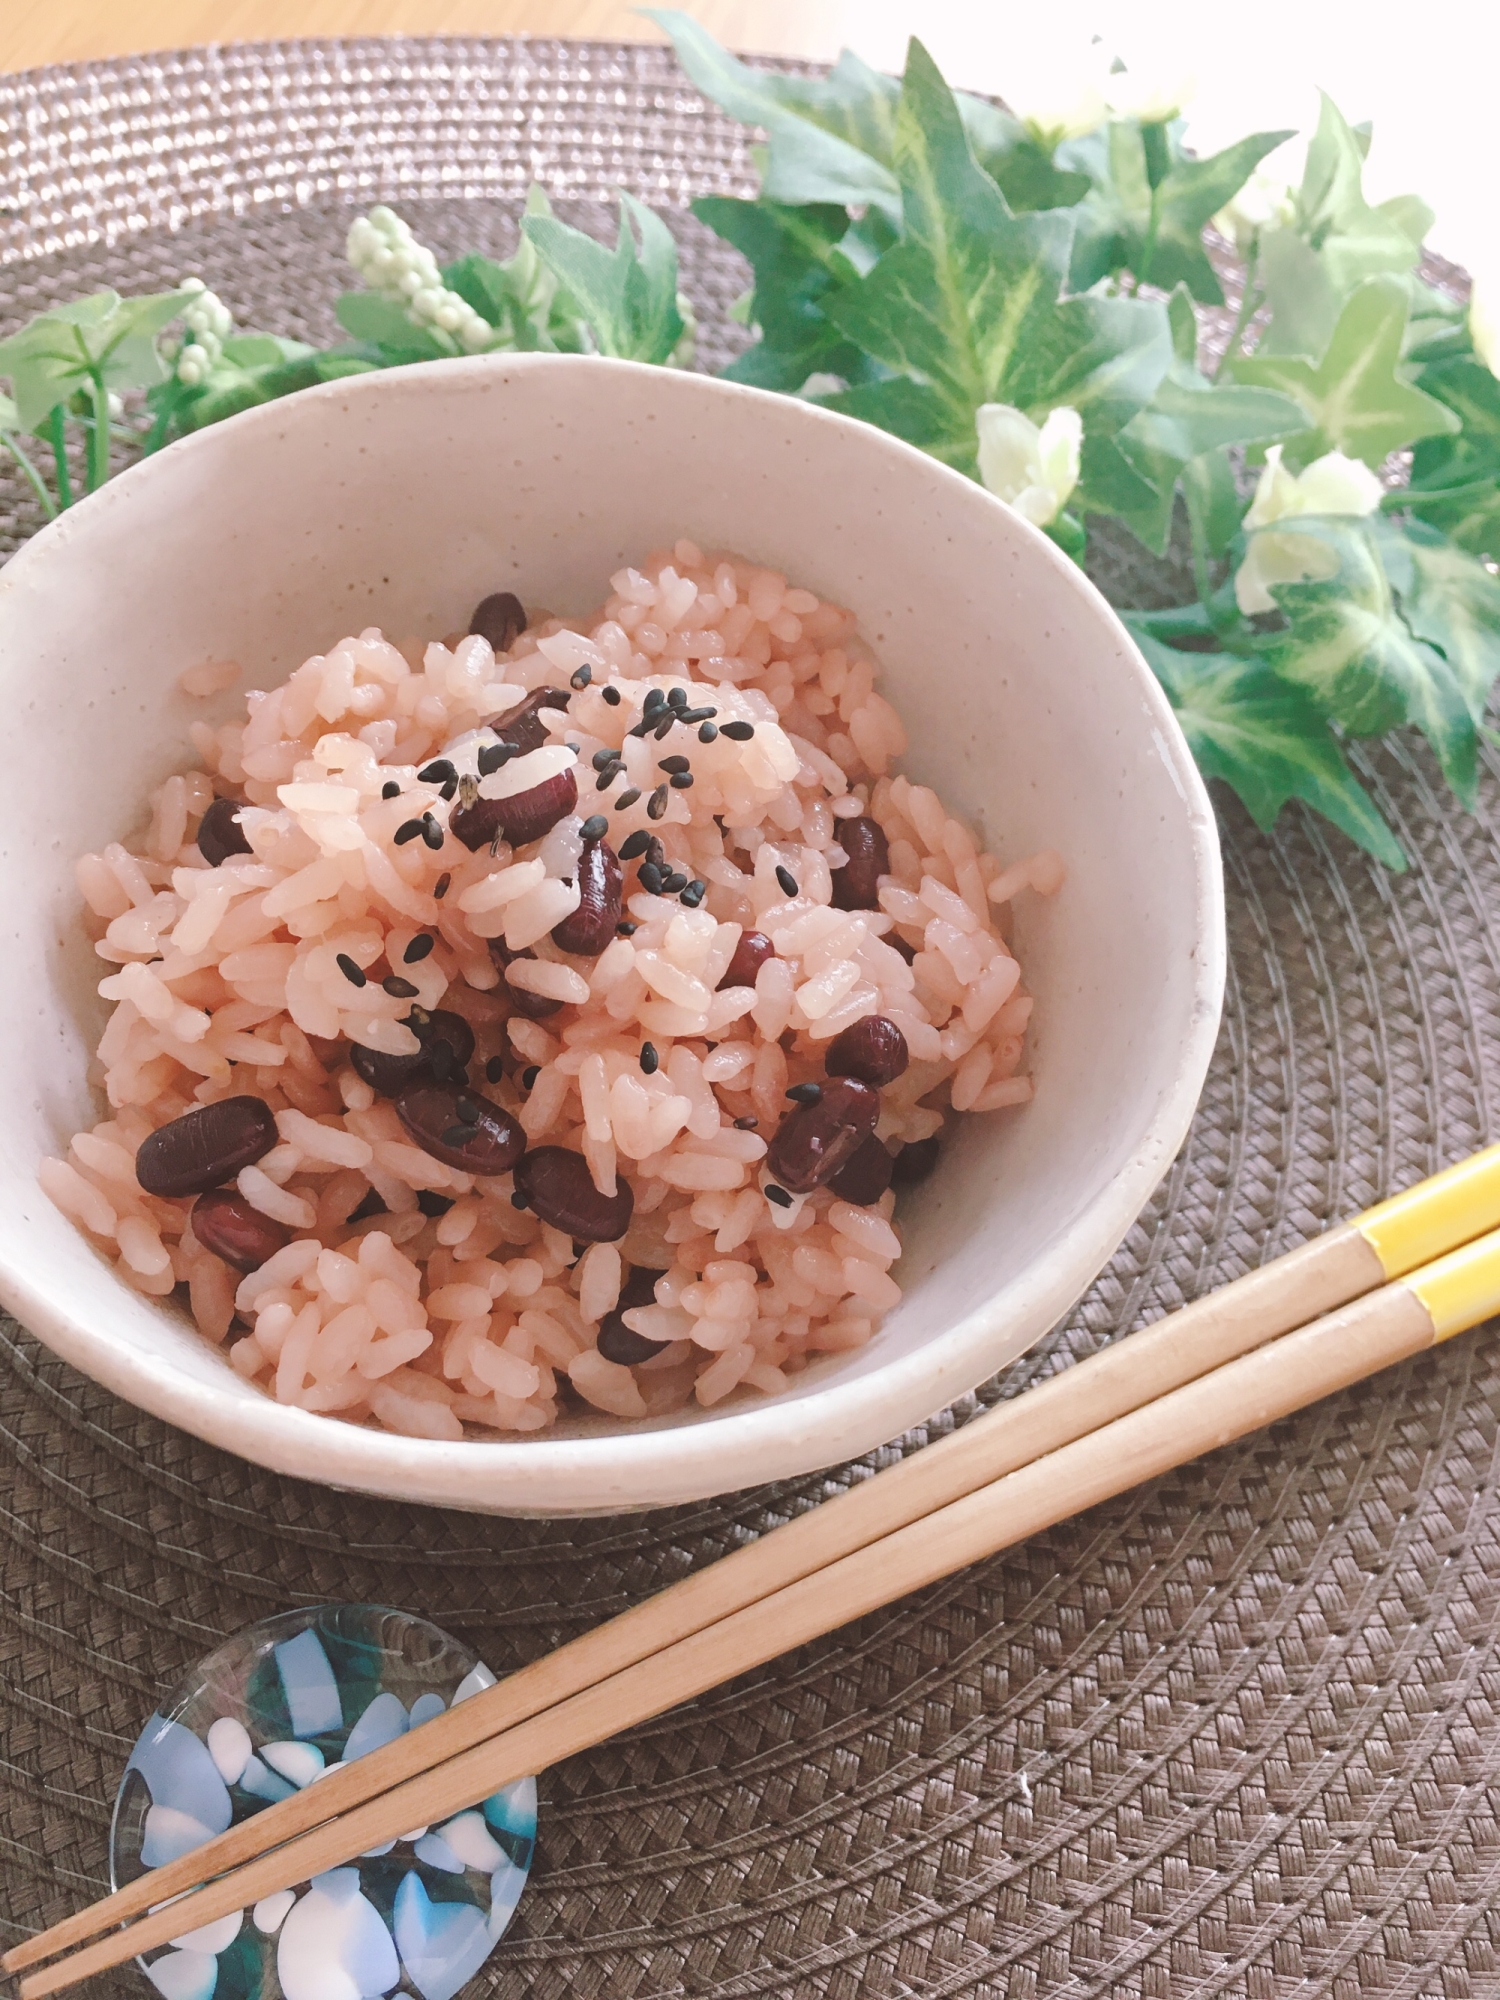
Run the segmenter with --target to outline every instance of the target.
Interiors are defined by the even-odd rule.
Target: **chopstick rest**
[[[494,1683],[472,1651],[425,1620],[379,1606],[329,1605],[268,1619],[233,1636],[197,1665],[140,1734],[122,1780],[111,1830],[112,1876],[122,1884],[144,1877],[232,1825],[251,1823],[272,1805],[324,1780],[324,1775],[403,1738]],[[253,2000],[279,1991],[288,2000],[324,2000],[338,1992],[387,1993],[400,1982],[429,2000],[450,2000],[476,1973],[509,1925],[529,1872],[536,1828],[536,1781],[525,1775],[471,1808],[428,1826],[417,1825],[307,1882],[283,1888],[141,1954],[146,1973],[164,2000],[212,2000],[217,1993]]]

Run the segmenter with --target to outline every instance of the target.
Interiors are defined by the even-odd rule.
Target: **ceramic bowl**
[[[797,401],[670,370],[572,357],[518,356],[435,363],[333,384],[227,421],[138,464],[40,534],[0,573],[0,678],[12,747],[0,841],[0,931],[11,984],[0,1063],[0,1296],[23,1323],[72,1364],[138,1406],[256,1463],[336,1486],[474,1510],[551,1515],[676,1503],[832,1465],[902,1433],[1000,1369],[1064,1315],[1115,1250],[1183,1141],[1214,1043],[1225,967],[1221,875],[1212,811],[1183,739],[1151,675],[1105,601],[1051,542],[972,482],[879,431]],[[1069,868],[1060,894],[1018,902],[1016,946],[1036,998],[1030,1107],[959,1120],[934,1179],[903,1199],[902,1302],[863,1350],[820,1360],[785,1393],[633,1426],[593,1418],[512,1442],[421,1442],[281,1407],[241,1380],[175,1309],[134,1293],[38,1191],[37,1163],[97,1117],[86,1070],[106,1012],[73,878],[74,857],[136,828],[147,789],[192,761],[187,729],[206,709],[177,692],[179,673],[207,659],[238,659],[250,685],[271,686],[309,655],[372,623],[398,634],[461,630],[475,601],[501,588],[566,611],[597,604],[612,571],[681,536],[746,554],[855,609],[912,739],[904,766],[968,818],[1002,859],[1055,847]],[[205,711],[226,720],[234,696]]]

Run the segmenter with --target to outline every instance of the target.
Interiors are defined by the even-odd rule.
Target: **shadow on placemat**
[[[473,1991],[512,2000],[896,2000],[901,1997],[1396,1995],[1451,2000],[1500,1992],[1497,1598],[1500,1546],[1491,1498],[1500,1342],[1487,1328],[1064,1526],[544,1775],[538,1863],[515,1925]],[[1296,812],[1270,840],[1225,809],[1231,967],[1224,1032],[1189,1142],[1123,1250],[1065,1326],[978,1396],[856,1468],[655,1515],[582,1522],[513,1522],[372,1502],[257,1471],[129,1409],[0,1322],[0,1933],[15,1938],[101,1890],[109,1805],[130,1743],[157,1698],[221,1635],[279,1608],[327,1597],[397,1603],[449,1626],[503,1673],[971,1414],[1494,1135],[1500,1003],[1496,768],[1487,754],[1479,817],[1461,815],[1421,749],[1399,740],[1357,758],[1416,861],[1396,879]],[[613,179],[657,200],[750,188],[742,137],[684,88],[661,51],[449,43],[278,46],[0,79],[0,113],[28,135],[0,172],[2,202],[19,201],[7,261],[6,323],[98,283],[153,289],[196,270],[250,323],[328,340],[349,202],[394,198],[439,251],[507,248],[531,171],[568,196],[563,213],[598,228]],[[744,269],[686,216],[675,221],[711,364],[741,336],[723,317]],[[0,546],[14,546],[37,522],[14,486],[0,487]],[[89,132],[135,179],[69,169]]]

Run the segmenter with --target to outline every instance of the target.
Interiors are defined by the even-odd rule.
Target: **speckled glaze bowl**
[[[123,1396],[210,1441],[285,1473],[393,1497],[498,1512],[563,1515],[684,1501],[841,1462],[917,1423],[1003,1366],[1067,1312],[1120,1242],[1184,1138],[1216,1035],[1224,972],[1222,890],[1215,827],[1205,792],[1167,705],[1123,628],[1090,583],[1048,540],[970,481],[879,431],[796,401],[688,374],[596,359],[517,355],[405,368],[315,389],[195,435],[123,475],[42,533],[0,573],[0,681],[14,744],[0,835],[0,946],[13,976],[0,1067],[0,1298],[63,1357]],[[634,1426],[594,1417],[509,1443],[411,1440],[278,1406],[239,1378],[174,1309],[134,1294],[39,1192],[36,1165],[94,1117],[86,1069],[104,1019],[99,963],[79,922],[73,858],[133,827],[147,789],[189,762],[188,723],[205,712],[175,687],[187,665],[232,656],[263,686],[362,626],[442,634],[492,590],[579,612],[598,602],[611,571],[680,536],[742,552],[855,609],[912,739],[905,767],[974,823],[1002,859],[1054,846],[1070,870],[1059,895],[1018,904],[1016,944],[1036,999],[1032,1106],[959,1121],[935,1177],[903,1200],[902,1302],[864,1349],[823,1359],[777,1399],[744,1398]]]

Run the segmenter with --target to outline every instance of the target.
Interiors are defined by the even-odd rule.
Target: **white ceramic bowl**
[[[0,678],[10,742],[0,843],[0,931],[10,983],[0,1067],[0,1295],[23,1323],[75,1366],[132,1402],[252,1461],[336,1486],[485,1511],[565,1515],[687,1500],[832,1465],[901,1433],[996,1371],[1064,1315],[1121,1241],[1184,1138],[1215,1039],[1225,964],[1220,867],[1212,812],[1184,741],[1150,674],[1103,599],[1050,542],[974,484],[883,433],[793,400],[677,372],[598,360],[529,356],[437,363],[317,388],[196,435],[126,473],[36,537],[0,574]],[[107,1010],[94,991],[104,969],[80,926],[73,858],[136,828],[146,790],[191,761],[187,725],[206,711],[175,688],[184,667],[226,655],[244,663],[249,685],[272,685],[312,653],[371,623],[398,634],[461,628],[476,600],[497,589],[577,612],[601,601],[610,572],[681,536],[742,552],[855,609],[912,738],[906,766],[973,822],[1002,858],[1055,846],[1070,869],[1061,894],[1017,905],[1017,948],[1036,998],[1031,1107],[958,1121],[935,1178],[903,1201],[902,1303],[864,1349],[811,1367],[788,1392],[629,1428],[600,1418],[510,1443],[414,1441],[278,1406],[238,1377],[174,1310],[134,1294],[38,1191],[36,1165],[97,1116],[85,1070]]]

